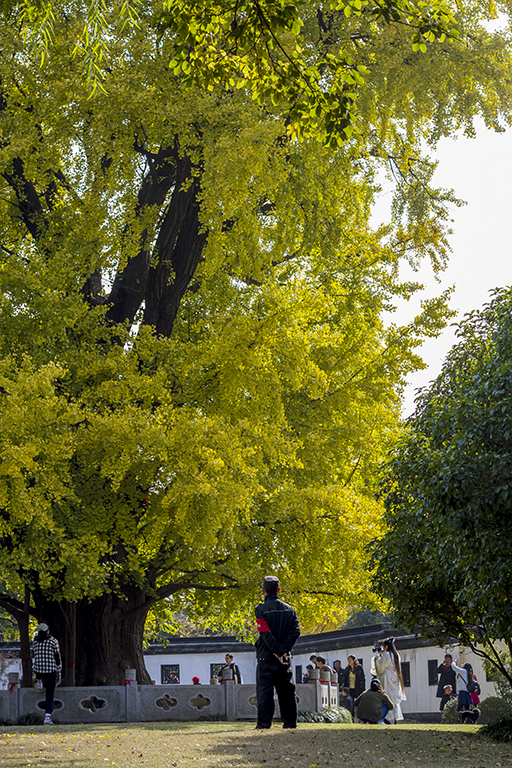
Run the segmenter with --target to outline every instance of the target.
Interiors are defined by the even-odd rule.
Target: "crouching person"
[[[389,711],[393,709],[393,704],[390,699],[381,686],[377,679],[372,679],[371,684],[369,689],[365,691],[356,699],[354,703],[357,708],[357,715],[361,723],[379,724],[383,723]]]

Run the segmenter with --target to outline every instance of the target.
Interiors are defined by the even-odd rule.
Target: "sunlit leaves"
[[[330,0],[323,9],[310,2],[298,4],[285,0],[244,0],[234,4],[225,0],[195,0],[191,2],[167,0],[150,8],[144,7],[140,0],[126,0],[113,9],[102,0],[94,0],[86,5],[78,3],[73,11],[76,18],[84,20],[72,33],[75,58],[90,87],[90,95],[107,87],[112,64],[109,48],[109,27],[116,26],[122,33],[129,27],[137,29],[149,20],[158,34],[168,36],[174,45],[169,67],[188,86],[199,85],[209,90],[219,85],[228,88],[247,88],[259,104],[269,100],[289,115],[289,136],[302,139],[313,135],[325,143],[336,146],[360,130],[357,104],[360,90],[366,81],[367,66],[353,61],[353,51],[342,45],[329,45],[329,53],[322,38],[323,18],[343,20],[350,24],[352,18],[366,18],[378,25],[402,25],[412,29],[411,45],[414,52],[426,52],[428,45],[458,38],[452,7],[442,0],[427,3],[410,0]],[[55,18],[59,15],[66,17],[70,10],[51,0],[40,4],[25,0],[20,7],[22,25],[42,59],[53,51]],[[313,34],[311,24],[318,14],[320,29]]]
[[[299,6],[288,2],[238,2],[235,10],[228,4],[206,0],[189,4],[168,0],[159,19],[160,27],[173,37],[175,52],[171,66],[176,74],[182,74],[187,82],[213,88],[217,83],[229,87],[247,87],[252,90],[253,98],[262,104],[269,99],[288,114],[290,137],[300,139],[313,135],[329,145],[338,145],[359,130],[357,102],[359,89],[364,86],[367,67],[354,61],[352,53],[341,45],[333,46],[326,52],[324,43],[318,44],[301,32],[317,11],[316,7]],[[385,24],[400,23],[414,28],[412,43],[413,50],[426,51],[425,42],[458,37],[449,6],[443,2],[434,4],[405,2],[372,3],[368,0],[351,0],[347,3],[333,0],[325,9],[318,9],[321,35],[323,26],[322,14],[335,18],[368,15]]]
[[[124,22],[99,1],[86,16],[55,17],[52,54],[41,62],[11,22],[2,25],[1,179],[0,354],[12,362],[5,390],[56,366],[46,398],[55,411],[46,446],[34,418],[25,418],[26,434],[5,433],[3,447],[15,483],[0,483],[6,518],[14,499],[25,516],[33,496],[47,533],[31,538],[32,517],[4,530],[3,552],[21,552],[12,559],[12,574],[56,597],[116,593],[136,583],[154,600],[172,588],[177,608],[194,584],[198,609],[208,615],[214,588],[228,615],[254,595],[264,571],[277,567],[300,600],[304,618],[333,611],[338,619],[348,603],[369,601],[364,543],[380,531],[380,508],[373,497],[377,468],[397,437],[401,388],[408,372],[422,364],[415,351],[424,335],[435,335],[447,319],[446,296],[432,300],[407,327],[385,326],[383,316],[397,297],[408,299],[420,286],[399,281],[399,264],[429,258],[436,271],[444,266],[448,250],[449,204],[457,204],[453,193],[432,186],[433,162],[421,157],[419,143],[435,121],[471,119],[485,101],[499,114],[507,98],[507,79],[495,85],[490,64],[480,78],[478,57],[471,48],[462,61],[433,46],[429,70],[410,49],[410,31],[384,27],[355,3],[335,20],[334,37],[310,54],[308,44],[319,37],[313,19],[284,4],[262,39],[266,53],[239,56],[226,82],[210,24],[224,24],[225,46],[233,42],[231,26],[207,17],[205,4],[198,4],[195,22],[187,5],[175,12],[191,47],[198,36],[214,69],[206,88],[190,56],[179,55],[179,30],[156,30],[144,7],[123,5]],[[135,317],[117,325],[104,317],[116,298],[108,295],[114,278],[133,264],[144,240],[147,269],[173,263],[173,248],[155,247],[173,197],[195,185],[203,247],[171,329],[160,335],[143,313],[152,295],[142,271]],[[382,169],[396,181],[391,223],[376,227],[371,217]],[[40,399],[25,388],[22,408],[9,395],[2,402],[4,420],[40,412]],[[80,64],[90,47],[98,46],[91,61],[107,76],[92,98]],[[315,102],[304,95],[287,105],[288,81],[302,65]],[[28,217],[12,174],[20,167],[38,210]],[[149,182],[171,179],[166,192],[141,211]],[[179,214],[168,233],[170,243],[192,230]],[[331,145],[307,139],[321,122],[327,128]],[[359,134],[349,114],[356,97],[361,117]],[[242,27],[235,44],[249,46],[251,29]],[[170,269],[159,287],[175,286],[176,274]],[[91,301],[87,281],[100,284]],[[272,33],[272,24],[280,30],[282,49]],[[350,548],[339,547],[338,536],[352,541]],[[309,578],[325,596],[307,588]]]

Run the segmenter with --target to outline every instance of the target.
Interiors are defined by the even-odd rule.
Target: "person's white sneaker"
[[[53,722],[51,716],[51,715],[46,714],[44,720],[44,724],[53,724]]]
[[[41,679],[36,679],[35,684],[35,686],[38,691],[42,691],[43,689],[43,683]]]

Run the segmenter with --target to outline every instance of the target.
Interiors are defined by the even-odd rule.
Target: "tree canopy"
[[[371,79],[371,71],[376,62],[369,42],[376,36],[386,35],[386,30],[407,30],[407,35],[401,35],[408,56],[421,53],[430,55],[433,45],[442,44],[444,49],[463,35],[462,49],[468,41],[470,10],[458,8],[445,0],[328,0],[324,2],[277,0],[164,0],[147,5],[138,0],[127,0],[110,6],[102,0],[72,4],[51,0],[42,3],[26,0],[20,3],[5,0],[1,8],[6,18],[21,25],[24,34],[43,61],[58,45],[59,29],[64,21],[68,27],[68,41],[72,48],[74,64],[82,73],[93,92],[99,87],[105,89],[112,67],[112,24],[118,34],[131,28],[146,29],[148,24],[169,44],[167,51],[169,66],[185,85],[198,85],[212,90],[217,86],[248,89],[261,106],[271,100],[287,118],[287,130],[291,136],[314,136],[332,145],[338,144],[362,129],[364,113],[359,104]],[[499,11],[493,2],[474,9],[475,20],[495,17]]]
[[[444,639],[454,635],[493,662],[512,684],[512,679],[496,641],[504,641],[512,650],[512,576],[510,565],[512,550],[512,470],[510,461],[512,448],[512,288],[494,290],[491,302],[481,310],[470,313],[458,327],[459,341],[449,354],[438,379],[418,396],[416,412],[409,421],[407,432],[387,465],[381,491],[385,506],[386,534],[377,544],[374,556],[378,566],[375,583],[379,591],[391,599],[399,624],[418,627],[423,635]]]
[[[425,336],[437,334],[449,314],[446,295],[427,303],[407,328],[384,324],[384,312],[421,286],[400,280],[399,263],[427,258],[440,270],[447,259],[451,193],[432,186],[433,162],[421,155],[421,141],[462,125],[469,131],[476,113],[496,127],[508,119],[509,55],[502,34],[489,35],[479,22],[488,9],[475,5],[464,44],[431,47],[428,61],[410,50],[410,30],[391,20],[343,14],[331,20],[329,46],[346,39],[372,67],[360,97],[361,131],[333,150],[314,140],[294,141],[287,130],[287,119],[269,98],[261,104],[245,89],[183,87],[182,75],[169,67],[176,41],[153,26],[154,9],[140,10],[138,24],[120,29],[117,15],[108,28],[107,88],[91,93],[73,50],[84,21],[82,5],[68,5],[53,21],[51,54],[42,61],[23,36],[14,8],[1,24],[0,163],[0,409],[2,416],[0,494],[1,577],[9,589],[0,599],[1,606],[26,617],[28,610],[53,625],[80,681],[123,681],[123,665],[137,667],[144,682],[141,640],[147,611],[164,598],[179,610],[188,594],[197,615],[224,609],[224,616],[256,596],[264,573],[276,569],[305,622],[321,613],[341,619],[349,606],[371,604],[364,544],[380,531],[380,507],[373,496],[377,468],[399,433],[400,393],[408,371],[422,364],[415,350]],[[383,169],[396,180],[392,222],[379,227],[371,219]]]

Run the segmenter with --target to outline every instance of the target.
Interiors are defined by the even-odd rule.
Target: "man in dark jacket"
[[[300,635],[299,621],[295,611],[291,606],[278,599],[279,581],[276,576],[266,576],[263,582],[264,602],[256,606],[255,613],[259,637],[256,643],[257,664],[256,687],[258,712],[257,729],[270,729],[274,712],[274,688],[276,689],[284,728],[296,728],[297,716],[297,709],[290,653],[293,646]]]

